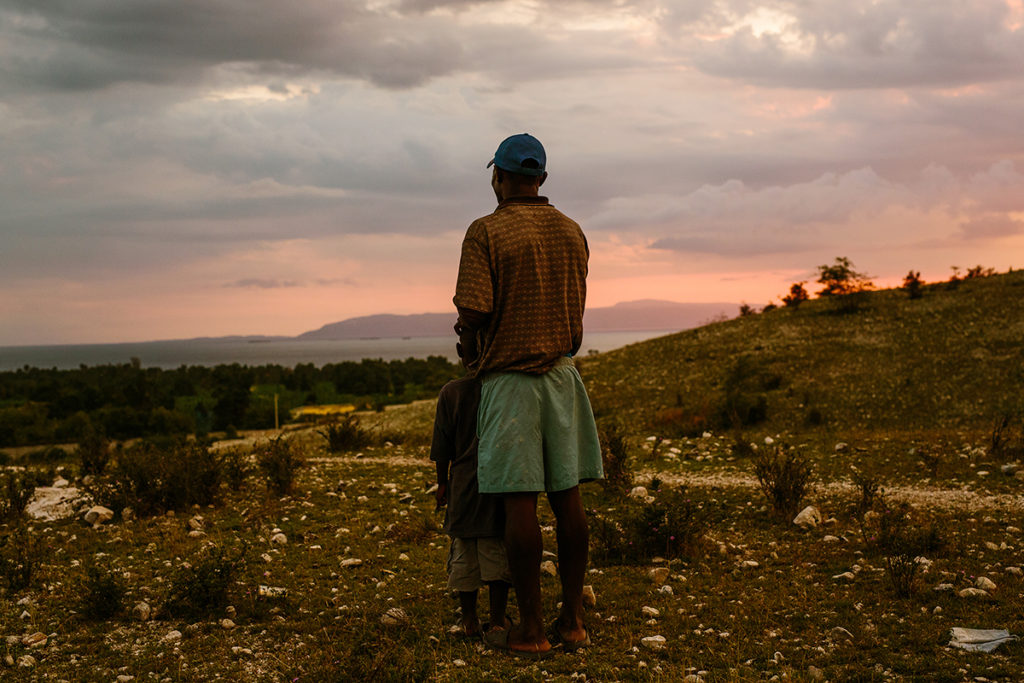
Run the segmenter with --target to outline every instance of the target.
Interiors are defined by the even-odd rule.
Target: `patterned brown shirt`
[[[488,314],[487,324],[477,334],[479,357],[470,367],[477,375],[496,371],[541,374],[552,368],[559,358],[577,351],[582,341],[589,249],[580,226],[550,205],[545,197],[519,197],[501,201],[494,213],[472,222],[464,239],[454,302],[456,306]]]

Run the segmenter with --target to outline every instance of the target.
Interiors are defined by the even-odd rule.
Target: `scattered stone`
[[[837,442],[834,447],[834,451],[837,453],[842,452],[848,449],[848,444],[844,442]]]
[[[405,553],[401,553],[398,557],[398,560],[403,561],[410,561],[410,559],[409,555]]]
[[[1000,469],[1002,473],[1006,475],[1011,476],[1015,475],[1018,471],[1020,467],[1017,463],[1009,463],[1001,465]],[[56,486],[56,483],[53,485]]]
[[[841,580],[852,581],[855,579],[855,575],[850,571],[835,575],[831,578],[834,580]]]
[[[979,588],[970,587],[960,590],[957,595],[962,598],[987,598],[989,595],[987,591]]]
[[[819,511],[814,506],[806,506],[793,520],[794,524],[804,529],[812,528],[817,526],[822,522],[822,517]]]
[[[942,592],[951,591],[955,589],[954,585],[950,583],[941,583],[936,585],[933,590],[938,592]]]
[[[399,502],[404,504],[413,503],[414,499],[413,495],[409,493],[406,493],[400,497]]]
[[[236,608],[232,605],[230,605],[225,608],[225,613],[228,617],[233,619],[236,615]]]
[[[659,587],[658,592],[662,594],[673,595],[673,590],[671,586],[666,584]]]
[[[342,560],[341,567],[352,567],[359,566],[363,564],[363,560],[356,558],[349,558]]]
[[[140,601],[132,608],[132,617],[139,621],[147,621],[150,619],[152,611],[150,605],[144,601]]]
[[[187,537],[194,538],[201,538],[206,536],[205,532],[201,530],[192,530],[187,533]]]
[[[35,658],[30,655],[24,655],[17,660],[17,664],[19,668],[23,668],[28,669],[35,667],[36,663]]]
[[[836,543],[840,542],[840,538],[833,535],[826,535],[822,538],[822,542],[827,543]]]
[[[400,626],[408,623],[409,617],[403,609],[397,607],[393,607],[388,610],[381,616],[380,621],[384,626]]]
[[[641,644],[646,648],[657,651],[662,650],[666,647],[666,637],[659,635],[652,636],[641,638]]]
[[[282,598],[287,596],[289,592],[287,588],[264,585],[258,585],[258,596],[266,598]]]
[[[8,667],[12,667],[15,665],[15,661],[12,655],[6,654],[4,657],[4,664]]]
[[[700,675],[696,674],[688,674],[683,678],[684,683],[704,683],[704,679]],[[765,439],[770,438],[769,436]]]
[[[548,560],[541,563],[540,568],[541,573],[548,575],[553,577],[557,575],[557,569],[555,563],[552,561]]]
[[[670,571],[668,567],[657,567],[649,570],[648,575],[655,584],[664,584],[667,580],[670,574]]]
[[[831,638],[835,639],[844,638],[849,640],[853,640],[853,634],[849,631],[842,627],[837,626],[830,629],[829,633]]]
[[[116,681],[119,683],[129,683],[134,680],[134,676],[126,674],[121,674],[117,676]]]
[[[996,584],[986,577],[982,576],[976,580],[976,587],[986,591],[992,591],[996,590]]]
[[[1022,575],[1022,568],[1014,566],[1010,566],[1005,569],[1006,573],[1019,577],[1023,576]]]
[[[228,618],[225,618],[220,621],[220,625],[223,629],[228,630],[235,628],[235,622]]]
[[[597,598],[592,585],[585,585],[583,588],[583,602],[584,606],[592,608],[596,606],[597,602]]]
[[[171,630],[163,636],[162,640],[169,642],[176,642],[180,641],[182,637],[182,633],[177,630]]]
[[[648,492],[646,488],[642,486],[636,486],[629,492],[629,497],[634,498],[645,498],[649,496]]]
[[[278,532],[273,535],[270,539],[270,543],[274,545],[286,545],[288,541],[287,537],[284,533]]]
[[[455,667],[461,668],[467,666],[467,664],[465,660],[459,659],[454,659],[452,663]]]
[[[660,611],[653,607],[647,606],[643,606],[641,611],[645,617],[654,618],[660,616]]]
[[[822,670],[812,665],[808,669],[808,676],[811,680],[818,681],[824,680],[825,676]]]
[[[425,492],[428,494],[432,494],[436,493],[439,487],[439,485],[435,483]]]
[[[85,513],[83,520],[87,523],[93,525],[99,525],[109,521],[114,518],[114,512],[108,508],[101,506],[94,506]]]
[[[17,601],[17,606],[21,606],[25,607],[32,606],[32,601],[30,597],[26,596]]]
[[[20,619],[23,620],[30,620],[32,617],[30,613],[26,610],[24,610],[20,615]]]
[[[70,484],[70,482],[62,477],[58,477],[52,484],[52,487],[58,489],[67,488]]]
[[[26,647],[35,648],[46,646],[48,639],[45,633],[40,632],[36,632],[29,635],[26,635],[21,638],[21,644]]]
[[[744,569],[755,569],[759,567],[759,563],[754,560],[745,560],[740,563],[740,567]]]

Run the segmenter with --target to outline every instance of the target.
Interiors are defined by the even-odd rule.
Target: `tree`
[[[803,302],[809,300],[809,294],[804,286],[805,282],[799,282],[793,284],[788,295],[782,297],[782,301],[786,307],[797,307]]]
[[[921,279],[919,270],[918,272],[910,270],[903,280],[902,288],[906,291],[911,299],[920,298],[923,294],[923,282]]]
[[[817,293],[821,297],[847,295],[870,290],[874,288],[873,283],[869,280],[867,275],[855,270],[852,262],[847,257],[837,257],[832,265],[827,264],[818,266],[819,276],[817,282],[823,285],[823,289]]]

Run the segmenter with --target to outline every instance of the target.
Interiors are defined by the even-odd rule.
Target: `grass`
[[[263,485],[223,486],[217,505],[89,528],[75,519],[19,526],[41,545],[28,587],[9,588],[0,603],[0,629],[6,635],[50,634],[46,647],[31,649],[8,638],[1,647],[15,659],[31,652],[35,669],[8,673],[41,680],[109,681],[128,674],[137,680],[458,681],[674,681],[699,672],[704,681],[809,680],[812,665],[829,680],[1024,680],[1024,643],[1008,643],[993,654],[969,654],[947,648],[950,627],[1001,628],[1024,634],[1024,580],[1005,571],[1024,562],[1022,479],[1004,473],[989,454],[995,417],[1022,388],[1021,273],[963,282],[957,290],[929,287],[914,301],[901,292],[871,293],[858,313],[836,314],[816,303],[720,323],[585,359],[581,364],[599,415],[616,417],[636,485],[646,485],[658,506],[684,487],[703,516],[683,525],[701,532],[698,551],[592,563],[587,577],[598,603],[586,613],[594,647],[528,666],[447,634],[458,619],[457,602],[445,588],[446,539],[429,488],[435,477],[427,455],[433,406],[426,402],[358,416],[378,438],[358,453],[331,454],[315,427],[287,433],[305,460],[288,495],[270,495]],[[769,445],[765,439],[798,447],[814,466],[815,486],[807,497],[827,521],[805,532],[774,514],[761,493],[751,464]],[[754,359],[739,387],[767,398],[764,421],[698,432],[675,432],[664,411],[704,404],[715,415],[740,354]],[[902,545],[880,546],[873,510],[882,503],[906,507],[915,528],[936,530],[913,560],[912,590],[899,595],[886,562]],[[216,599],[191,600],[194,610],[174,609],[173,597],[212,548],[246,549]],[[86,568],[98,561],[124,581],[123,611],[96,622],[76,609]],[[594,483],[584,487],[584,503],[595,518],[614,519],[635,503]],[[985,600],[956,595],[984,575],[998,586]],[[543,576],[544,610],[549,619],[556,614],[558,579]],[[553,521],[544,503],[540,504],[545,549],[555,549]],[[142,600],[155,607],[152,621],[133,621],[131,607]],[[398,607],[409,617],[402,625],[385,626],[380,617]],[[653,566],[669,566],[668,590],[648,577]],[[640,640],[656,634],[667,638],[665,650],[648,650]],[[188,518],[202,515],[202,534],[189,535]],[[281,597],[260,597],[260,586],[286,589]],[[813,406],[825,420],[809,425],[805,415]],[[941,455],[941,467],[933,467],[922,454]],[[180,631],[180,643],[165,639],[170,631]]]

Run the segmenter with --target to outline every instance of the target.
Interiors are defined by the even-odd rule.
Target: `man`
[[[590,644],[583,618],[582,591],[588,552],[588,529],[578,484],[602,477],[600,446],[589,400],[571,357],[581,346],[588,257],[588,245],[580,227],[538,195],[546,176],[546,154],[538,139],[522,133],[503,140],[494,156],[491,183],[499,205],[493,213],[473,222],[464,239],[454,302],[460,315],[456,328],[469,368],[481,379],[478,469],[479,491],[502,494],[506,515],[505,539],[521,622],[499,642],[488,641],[519,656],[541,659],[551,654],[552,646],[544,631],[540,585],[542,537],[537,515],[538,492],[545,491],[555,516],[563,604],[553,632],[569,651]]]

